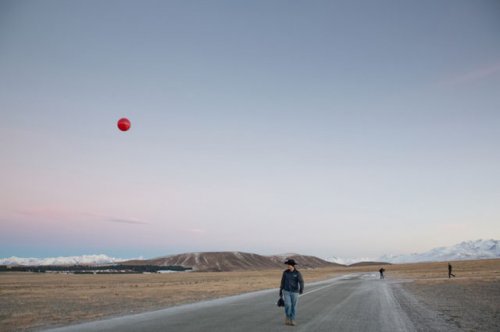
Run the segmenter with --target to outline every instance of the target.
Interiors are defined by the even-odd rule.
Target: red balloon
[[[120,118],[122,119],[118,120],[117,126],[121,131],[125,131],[129,130],[131,126],[131,122],[126,118]]]

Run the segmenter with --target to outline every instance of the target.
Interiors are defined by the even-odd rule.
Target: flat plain
[[[0,331],[29,331],[110,317],[155,310],[178,305],[265,289],[278,288],[282,270],[263,270],[259,271],[220,272],[187,272],[164,274],[137,274],[85,275],[42,273],[0,273]],[[500,331],[500,259],[452,262],[456,278],[448,279],[446,262],[390,265],[384,266],[387,282],[392,282],[414,295],[419,302],[431,308],[461,329],[468,331]],[[352,273],[378,273],[379,266],[359,266],[357,267],[341,267],[301,270],[307,283]]]

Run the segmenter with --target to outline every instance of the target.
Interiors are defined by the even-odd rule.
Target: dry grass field
[[[0,331],[23,331],[78,322],[163,308],[176,305],[243,293],[258,290],[278,287],[281,275],[281,270],[198,273],[190,272],[163,274],[85,275],[41,273],[0,273]],[[405,280],[404,287],[434,308],[446,315],[446,309],[460,307],[455,303],[461,303],[466,293],[469,305],[476,305],[482,310],[487,310],[488,316],[473,316],[472,319],[500,320],[500,260],[453,262],[456,279],[448,280],[446,263],[391,265],[385,267],[387,280]],[[367,271],[377,273],[378,265],[352,268],[329,268],[310,270],[302,270],[306,283],[326,279],[343,274]],[[448,312],[451,316],[459,314],[455,312]],[[457,318],[458,324],[464,324]]]
[[[0,273],[0,331],[17,331],[81,321],[98,319],[104,317],[147,311],[176,305],[221,297],[259,290],[279,287],[281,271],[277,270],[262,271],[194,273],[190,272],[163,274],[140,274],[84,275],[41,273]],[[336,276],[342,271],[322,270],[303,270],[304,278],[309,282]]]
[[[452,323],[463,331],[500,331],[500,259],[495,260],[483,260],[451,262],[455,278],[448,279],[447,263],[410,264],[387,267],[390,277],[396,279],[405,279],[413,282],[406,282],[401,284],[403,288],[411,293],[422,303],[429,308],[437,312],[444,319]]]

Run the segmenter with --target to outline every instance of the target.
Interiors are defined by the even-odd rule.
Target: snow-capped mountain
[[[349,265],[360,262],[368,262],[377,261],[377,259],[375,258],[370,258],[366,257],[362,258],[342,258],[334,256],[329,257],[325,258],[326,261],[343,265]]]
[[[500,241],[491,239],[489,240],[481,240],[463,242],[449,247],[443,247],[435,248],[423,253],[416,253],[405,255],[385,255],[377,259],[380,261],[395,263],[410,263],[421,262],[444,261],[479,259],[500,258]]]
[[[463,242],[449,247],[443,247],[435,248],[423,253],[416,253],[405,255],[386,255],[376,258],[341,258],[333,256],[324,259],[325,261],[346,265],[362,262],[374,261],[378,262],[401,263],[407,263],[460,260],[500,258],[500,241],[492,239],[488,240],[483,240],[479,240]],[[0,265],[24,265],[35,266],[58,265],[100,265],[117,263],[129,260],[127,259],[116,258],[101,254],[99,255],[90,255],[63,257],[45,258],[22,258],[16,257],[4,258],[0,258]],[[137,260],[143,260],[142,257]],[[281,257],[281,255],[275,257]]]
[[[491,239],[489,240],[484,240],[480,239],[475,241],[467,241],[448,247],[443,247],[435,248],[423,253],[416,253],[404,255],[386,255],[376,258],[370,258],[366,257],[362,258],[341,258],[333,256],[324,258],[327,261],[345,265],[349,265],[360,262],[372,262],[405,263],[460,260],[479,259],[500,258],[500,241]]]
[[[94,265],[111,264],[120,262],[126,260],[124,259],[110,257],[101,253],[100,255],[90,255],[74,256],[64,257],[42,258],[22,258],[16,257],[4,258],[0,258],[0,265],[8,265],[12,266],[17,265],[37,266],[58,265]]]

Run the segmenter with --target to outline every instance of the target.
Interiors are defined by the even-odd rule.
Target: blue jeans
[[[283,295],[285,306],[284,308],[286,317],[292,320],[295,320],[296,311],[296,307],[299,295],[299,293],[293,292],[291,292],[283,290]]]

